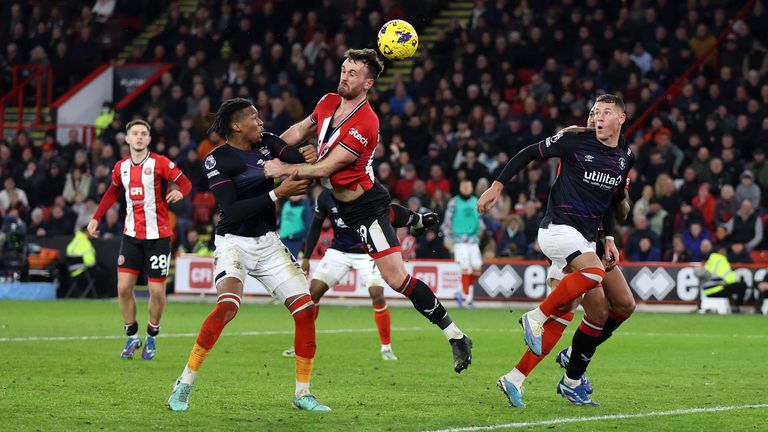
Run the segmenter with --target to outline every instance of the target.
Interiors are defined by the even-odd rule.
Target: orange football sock
[[[553,290],[538,307],[545,316],[553,315],[558,308],[571,302],[588,291],[600,285],[605,275],[604,269],[596,268],[588,268],[575,272],[571,273],[564,277],[558,285],[557,289]]]
[[[537,356],[527,349],[516,366],[516,369],[526,376],[537,366],[556,345],[566,328],[573,318],[574,312],[565,312],[557,310],[547,320],[544,325],[544,330],[542,342],[542,356]]]
[[[386,303],[375,305],[373,305],[374,317],[378,330],[382,346],[391,344],[391,319],[390,312]]]

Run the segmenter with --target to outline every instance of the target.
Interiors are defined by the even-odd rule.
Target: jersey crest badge
[[[622,170],[626,168],[626,160],[622,157],[623,158],[619,158],[619,166]]]
[[[144,174],[147,175],[151,175],[152,173],[152,168],[150,167],[145,167],[144,170]]]
[[[209,170],[213,169],[216,165],[216,162],[213,156],[214,155],[208,155],[205,160],[204,163],[204,167]]]

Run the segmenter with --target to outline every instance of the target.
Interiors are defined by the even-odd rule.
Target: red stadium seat
[[[755,263],[762,264],[768,264],[768,251],[762,250],[752,250],[754,251],[750,252],[750,256]]]
[[[196,224],[209,224],[213,212],[217,205],[213,193],[209,192],[199,192],[194,195],[192,203],[193,209],[193,222]]]

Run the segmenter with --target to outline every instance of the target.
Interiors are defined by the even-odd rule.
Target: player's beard
[[[354,99],[357,95],[353,93],[351,87],[347,84],[342,84],[340,83],[337,89],[337,93],[345,99]]]

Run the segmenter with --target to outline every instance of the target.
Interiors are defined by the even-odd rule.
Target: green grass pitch
[[[474,339],[474,360],[470,369],[458,375],[453,372],[450,347],[441,333],[410,308],[392,307],[393,347],[399,362],[381,362],[378,353],[379,344],[370,307],[323,306],[318,323],[318,348],[311,390],[334,411],[324,414],[295,411],[290,405],[294,382],[294,360],[281,357],[281,351],[292,344],[293,321],[281,306],[246,304],[221,337],[198,376],[188,413],[169,412],[164,405],[172,385],[183,367],[203,319],[212,308],[211,304],[169,303],[164,316],[157,357],[151,361],[119,359],[123,341],[121,320],[116,302],[90,301],[24,302],[0,301],[0,431],[193,430],[381,431],[458,429],[487,426],[492,430],[639,431],[768,430],[768,401],[765,389],[768,376],[768,335],[765,317],[637,313],[597,352],[588,374],[596,389],[593,397],[604,405],[598,408],[573,407],[554,392],[562,372],[549,356],[528,379],[525,398],[528,409],[512,409],[495,386],[496,379],[513,367],[524,348],[517,320],[521,311],[489,310],[451,310],[453,318]],[[139,303],[139,323],[146,323],[146,303]],[[570,328],[557,349],[567,346],[573,333]],[[614,415],[619,418],[595,418]]]

